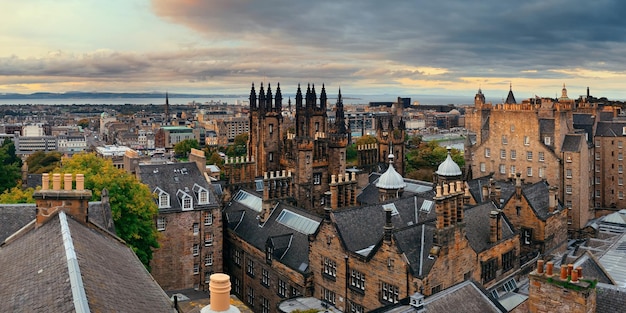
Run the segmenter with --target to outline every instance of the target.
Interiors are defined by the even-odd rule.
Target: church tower
[[[394,162],[394,166],[400,175],[404,175],[405,163],[405,139],[406,131],[405,124],[403,120],[403,109],[402,100],[400,96],[392,106],[391,114],[388,119],[378,119],[377,132],[376,134],[378,143],[378,163],[386,163],[388,155],[391,154],[395,155]]]
[[[254,171],[253,177],[261,176],[266,172],[281,170],[280,165],[280,159],[282,144],[281,140],[282,108],[282,95],[279,83],[277,86],[276,95],[273,96],[270,84],[267,85],[267,92],[265,92],[262,82],[257,96],[253,83],[251,90],[249,99],[250,103],[250,130],[248,142],[248,154],[251,160],[255,160]]]

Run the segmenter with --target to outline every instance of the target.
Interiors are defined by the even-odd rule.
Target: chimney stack
[[[501,238],[500,227],[500,223],[499,218],[500,220],[500,215],[498,211],[494,210],[493,209],[490,213],[490,243],[494,243],[498,242]]]
[[[72,174],[64,174],[63,189],[61,189],[61,174],[57,173],[53,174],[53,178],[52,189],[49,189],[49,173],[42,174],[42,188],[34,192],[33,197],[35,200],[37,209],[36,222],[37,227],[42,225],[58,211],[61,210],[78,221],[85,223],[87,222],[89,202],[93,192],[84,189],[84,174],[76,174],[76,189],[73,189],[73,185]]]
[[[391,241],[392,233],[393,229],[393,225],[391,221],[391,216],[392,210],[389,206],[384,208],[385,213],[385,217],[384,236],[384,241],[390,243]]]
[[[549,202],[548,209],[550,213],[554,212],[556,210],[557,204],[557,187],[555,186],[550,186],[549,189]]]

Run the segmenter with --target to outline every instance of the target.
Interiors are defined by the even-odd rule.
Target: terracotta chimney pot
[[[552,261],[550,261],[546,263],[546,276],[552,277],[553,275],[553,269],[554,265]]]
[[[537,274],[543,274],[543,272],[544,260],[541,260],[541,259],[537,261]]]

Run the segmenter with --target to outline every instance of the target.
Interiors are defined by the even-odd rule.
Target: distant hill
[[[138,93],[124,93],[102,92],[70,92],[60,93],[38,92],[36,93],[27,94],[11,93],[0,93],[0,99],[97,99],[140,98],[165,98],[165,93],[152,92]],[[169,98],[199,98],[197,97],[213,98],[217,97],[224,98],[232,98],[241,97],[241,95],[209,95],[193,94],[169,93]]]

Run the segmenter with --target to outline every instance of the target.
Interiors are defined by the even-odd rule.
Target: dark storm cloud
[[[626,12],[626,2],[620,1],[461,1],[380,1],[376,0],[332,1],[195,1],[153,0],[153,8],[158,15],[175,22],[186,25],[204,34],[210,39],[241,41],[261,45],[315,49],[321,55],[348,52],[366,62],[371,54],[400,63],[417,66],[446,67],[462,75],[487,72],[489,68],[519,76],[519,71],[531,68],[539,70],[593,66],[597,69],[626,70],[626,23],[620,12]]]

